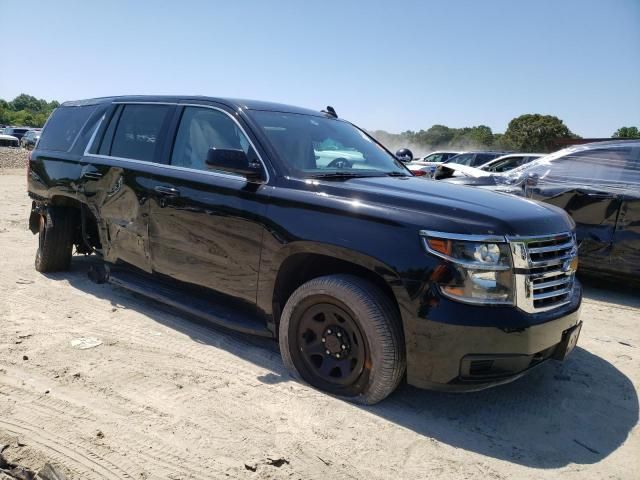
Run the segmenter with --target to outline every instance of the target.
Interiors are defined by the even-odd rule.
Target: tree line
[[[21,94],[9,102],[0,98],[0,124],[7,125],[35,127],[42,127],[45,123],[52,111],[60,105],[57,101],[46,102],[46,100],[37,98],[26,94]]]
[[[426,152],[436,150],[467,150],[471,149],[500,150],[547,153],[557,149],[557,140],[564,139],[577,139],[582,138],[570,130],[560,118],[551,115],[531,114],[526,114],[515,118],[510,121],[505,133],[494,133],[490,127],[483,125],[460,128],[453,128],[442,125],[434,125],[427,130],[413,131],[409,130],[399,134],[395,134],[380,130],[370,132],[376,139],[385,145],[396,146],[407,146],[421,152]],[[640,138],[638,127],[622,127],[612,134],[612,138]]]

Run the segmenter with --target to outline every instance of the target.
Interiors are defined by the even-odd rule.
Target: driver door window
[[[171,165],[200,170],[209,171],[213,169],[206,164],[207,154],[210,148],[223,149],[233,149],[242,150],[249,156],[250,143],[234,121],[221,111],[203,107],[185,107],[177,134],[171,157]]]

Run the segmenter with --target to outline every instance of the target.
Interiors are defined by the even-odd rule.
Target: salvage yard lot
[[[92,284],[85,274],[93,258],[74,257],[72,272],[42,275],[32,267],[37,240],[26,228],[30,202],[26,195],[24,170],[0,170],[0,446],[8,460],[36,469],[50,460],[75,479],[128,478],[210,479],[215,478],[369,478],[519,478],[595,478],[636,479],[640,468],[640,431],[638,427],[638,390],[640,386],[640,294],[627,289],[587,286],[582,317],[585,322],[578,347],[565,364],[547,363],[527,377],[506,386],[472,394],[458,395],[422,391],[405,386],[379,405],[363,408],[338,400],[291,380],[285,371],[275,343],[204,326],[114,286]],[[87,350],[72,347],[72,339],[95,337],[103,343]]]

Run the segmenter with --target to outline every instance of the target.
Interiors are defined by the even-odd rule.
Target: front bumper
[[[512,381],[560,352],[563,334],[579,323],[582,288],[576,279],[569,304],[552,311],[532,315],[512,307],[472,306],[444,299],[436,305],[422,311],[405,325],[407,344],[407,383],[420,388],[449,391],[473,391]]]

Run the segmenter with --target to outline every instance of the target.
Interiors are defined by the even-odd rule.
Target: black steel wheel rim
[[[319,303],[308,308],[300,317],[296,334],[299,355],[307,370],[314,379],[326,384],[338,387],[347,387],[353,385],[359,378],[364,368],[367,354],[365,339],[358,324],[350,313],[336,305],[328,303]]]

